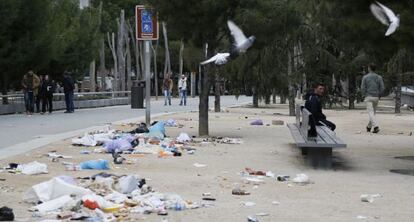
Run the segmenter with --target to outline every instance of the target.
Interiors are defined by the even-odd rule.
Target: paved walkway
[[[90,127],[102,126],[108,123],[112,123],[118,121],[135,118],[145,117],[145,109],[132,109],[128,106],[119,106],[89,109],[81,109],[72,114],[66,114],[61,111],[56,112],[50,115],[39,115],[27,116],[23,114],[9,115],[0,116],[0,159],[4,158],[13,154],[21,153],[27,150],[33,149],[58,139],[69,137]],[[198,110],[198,98],[188,99],[187,106],[178,106],[179,100],[173,99],[173,106],[165,106],[162,96],[158,101],[152,101],[152,115],[159,115],[164,113],[185,111],[194,110]],[[244,104],[251,101],[252,98],[241,96],[237,101],[234,96],[222,96],[221,101],[222,107],[226,107],[235,105]],[[210,107],[214,107],[214,98],[210,96]]]

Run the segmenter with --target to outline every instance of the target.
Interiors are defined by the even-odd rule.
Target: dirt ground
[[[200,202],[203,193],[210,192],[215,199],[213,207],[174,212],[169,210],[169,216],[145,215],[140,216],[143,221],[161,221],[166,218],[170,221],[247,221],[247,216],[268,212],[268,216],[257,216],[259,221],[390,221],[414,221],[414,177],[391,173],[390,169],[414,169],[414,161],[394,158],[398,156],[414,156],[414,117],[414,113],[407,111],[400,115],[393,114],[391,108],[382,108],[377,115],[382,131],[377,135],[364,132],[368,117],[364,110],[325,110],[327,117],[337,124],[337,135],[347,143],[349,147],[334,152],[334,168],[330,170],[316,170],[306,165],[300,151],[294,146],[292,137],[286,125],[272,125],[272,120],[282,120],[286,122],[294,122],[294,118],[288,116],[287,105],[273,105],[265,108],[255,109],[248,107],[226,109],[228,112],[210,113],[210,136],[233,137],[241,138],[245,143],[239,145],[225,144],[198,146],[194,155],[185,154],[181,157],[160,158],[156,155],[148,155],[136,158],[136,164],[128,165],[119,165],[107,172],[118,174],[137,174],[148,179],[148,183],[157,191],[165,193],[177,193],[185,199]],[[2,167],[11,162],[24,163],[36,161],[48,164],[49,174],[32,176],[11,174],[7,172],[0,173],[0,188],[0,203],[14,209],[17,221],[39,221],[39,218],[33,218],[28,210],[31,205],[22,201],[22,194],[34,185],[59,175],[82,176],[91,176],[101,171],[86,170],[73,172],[65,170],[61,163],[52,161],[43,155],[55,149],[59,154],[75,156],[74,160],[67,160],[75,163],[92,159],[111,159],[110,154],[80,154],[81,150],[91,150],[95,148],[74,147],[70,145],[70,138],[19,156],[0,161]],[[270,178],[264,178],[264,183],[257,186],[245,183],[239,174],[246,166],[258,170],[271,171],[277,175],[288,175],[292,177],[299,173],[306,173],[313,183],[303,186],[295,185]],[[174,119],[185,126],[181,128],[167,128],[166,134],[171,137],[176,137],[182,132],[197,136],[198,124],[198,113],[192,112],[171,115],[156,118],[161,120]],[[360,194],[382,194],[372,203],[361,202]],[[231,194],[233,187],[240,187],[250,192],[249,196],[236,196]],[[256,119],[263,119],[265,126],[250,126],[250,122]],[[249,207],[243,206],[242,202],[253,202],[257,205]],[[193,163],[207,164],[204,168],[194,168]],[[366,219],[358,218],[363,215]],[[280,204],[271,204],[276,201]]]

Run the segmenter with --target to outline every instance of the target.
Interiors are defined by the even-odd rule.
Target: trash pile
[[[180,156],[185,151],[189,154],[194,154],[196,149],[190,147],[189,143],[193,141],[192,137],[185,133],[181,133],[177,138],[166,138],[165,127],[178,127],[180,126],[175,120],[171,119],[165,122],[163,121],[154,122],[148,129],[145,123],[139,124],[137,128],[128,132],[122,132],[109,129],[92,133],[88,133],[81,137],[72,139],[72,144],[76,146],[91,147],[100,147],[93,150],[94,153],[109,153],[113,155],[115,165],[124,163],[127,159],[121,156],[121,154],[129,155],[150,154],[158,154],[159,157]],[[89,154],[92,152],[88,150],[82,150],[81,154]],[[90,169],[88,166],[86,169]]]
[[[125,175],[121,176],[105,173],[100,173],[90,177],[76,179],[69,176],[60,176],[33,186],[25,193],[23,198],[25,202],[34,204],[29,210],[33,212],[33,217],[42,218],[50,218],[70,220],[105,221],[134,221],[144,214],[156,214],[164,216],[168,214],[168,210],[173,210],[178,211],[202,207],[202,205],[185,200],[177,194],[167,194],[156,192],[146,184],[146,179],[135,175]]]

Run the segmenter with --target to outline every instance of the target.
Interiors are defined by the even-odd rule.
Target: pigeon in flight
[[[255,40],[256,39],[255,36],[251,36],[248,38],[244,35],[243,31],[233,22],[229,20],[227,21],[228,27],[234,39],[234,46],[232,50],[232,57],[233,55],[233,54],[237,56],[238,55],[246,52],[248,48],[250,48]]]
[[[378,2],[371,4],[370,7],[371,11],[373,14],[380,22],[389,27],[385,35],[385,36],[389,36],[394,33],[399,26],[400,24],[400,20],[399,15],[395,15],[395,14],[392,10]]]
[[[202,65],[206,65],[206,64],[214,62],[217,65],[223,65],[227,63],[229,59],[230,55],[230,53],[217,53],[216,55],[207,60],[200,63]]]

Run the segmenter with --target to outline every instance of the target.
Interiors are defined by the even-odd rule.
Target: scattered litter
[[[261,212],[259,213],[257,213],[254,215],[262,217],[267,216],[269,216],[269,213]]]
[[[9,208],[5,206],[1,208],[0,209],[0,221],[14,221],[15,215],[14,217],[13,209]]]
[[[280,205],[280,202],[276,201],[272,201],[272,205]]]
[[[55,152],[51,152],[47,154],[48,157],[55,158],[70,159],[74,158],[71,156],[67,156],[58,154]]]
[[[295,178],[292,179],[292,182],[299,184],[308,184],[310,181],[309,177],[305,174],[297,174]]]
[[[232,194],[235,195],[250,195],[250,193],[246,191],[239,188],[236,188],[232,190]]]
[[[46,213],[48,212],[57,210],[69,204],[75,205],[74,201],[69,195],[65,195],[65,196],[60,197],[43,203],[38,205],[33,208],[41,213]]]
[[[368,218],[366,216],[358,215],[357,218],[359,220],[367,220]]]
[[[177,121],[173,119],[170,119],[166,121],[165,124],[166,127],[177,127],[178,125]]]
[[[237,138],[232,138],[224,137],[226,138],[217,139],[215,142],[223,144],[241,144],[244,142],[241,139]]]
[[[366,202],[373,203],[376,197],[377,198],[381,197],[381,195],[379,194],[362,194],[360,197],[360,198],[362,202]]]
[[[271,171],[267,171],[266,173],[266,177],[268,177],[275,178],[275,174]]]
[[[19,172],[20,170],[22,174],[28,175],[47,174],[48,172],[47,165],[36,161],[26,164],[18,165],[17,169]]]
[[[202,168],[207,166],[208,165],[197,163],[196,163],[192,165],[198,168]]]
[[[177,142],[178,142],[182,143],[191,141],[191,140],[190,136],[186,133],[180,133],[180,134],[177,138]]]
[[[91,151],[87,150],[84,150],[80,151],[80,154],[91,154]]]
[[[260,126],[260,125],[264,125],[263,121],[259,119],[253,121],[249,124],[251,125]]]
[[[187,153],[188,154],[192,155],[195,154],[195,150],[188,150]]]
[[[202,196],[206,197],[211,196],[211,193],[203,193]]]
[[[246,167],[245,169],[248,174],[251,175],[259,175],[263,176],[267,174],[263,171],[256,171],[250,168]]]
[[[135,129],[129,132],[131,134],[135,134],[148,133],[149,131],[146,124],[144,123],[140,123],[138,127]]]
[[[258,185],[262,183],[264,183],[264,181],[262,179],[250,177],[245,177],[247,178],[242,178],[248,183],[253,183],[254,185]]]
[[[72,139],[72,143],[73,145],[86,146],[90,146],[92,147],[97,145],[97,141],[95,140],[94,139],[93,135],[90,135],[86,133],[83,137],[79,138],[76,138]]]
[[[216,198],[207,197],[203,197],[205,198],[202,198],[202,200],[209,201],[216,201]]]
[[[250,201],[246,202],[242,202],[242,205],[246,207],[251,207],[256,205],[256,203],[252,202],[248,202]]]
[[[109,162],[106,160],[101,159],[97,160],[91,160],[80,163],[80,165],[79,165],[82,170],[88,169],[99,170],[108,170],[110,169]]]
[[[247,219],[248,222],[259,222],[259,221],[256,217],[252,216],[248,216]]]
[[[277,180],[281,182],[288,181],[290,178],[290,176],[284,175],[278,175],[277,178]]]

